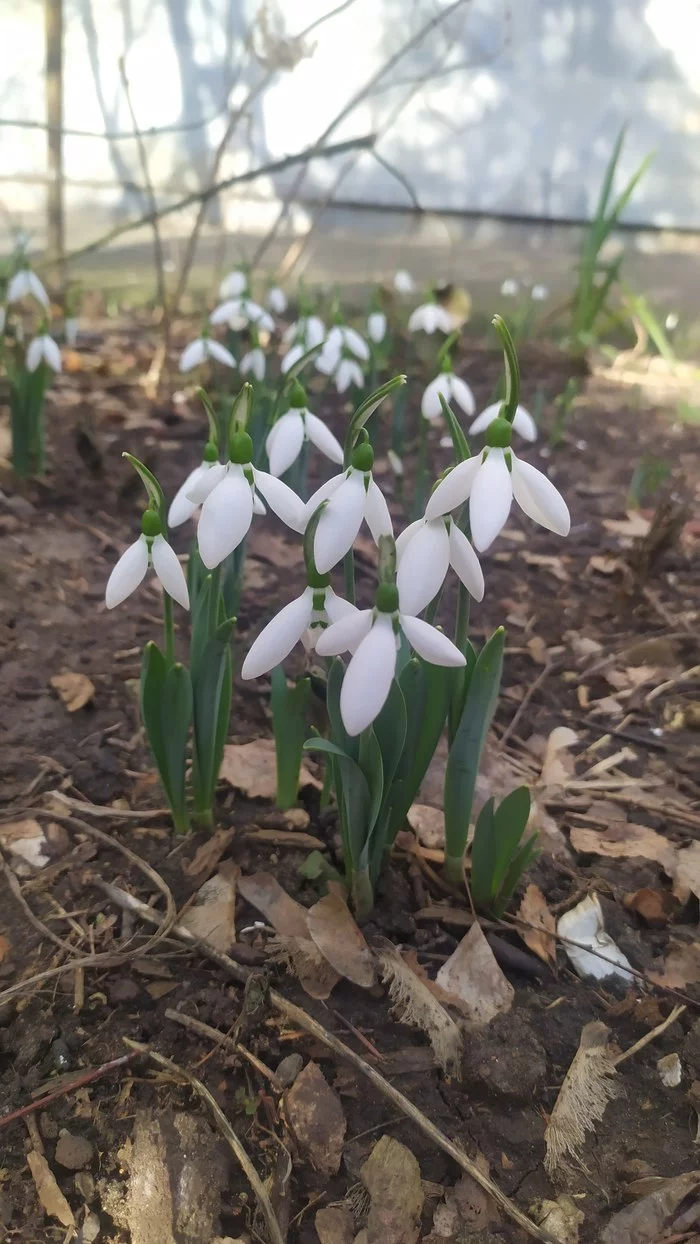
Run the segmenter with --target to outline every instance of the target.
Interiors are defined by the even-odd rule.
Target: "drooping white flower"
[[[440,591],[450,565],[475,601],[482,601],[484,593],[484,582],[482,570],[475,552],[466,536],[451,518],[442,516],[430,521],[423,518],[412,523],[400,534],[396,542],[397,568],[397,586],[404,609],[411,614],[419,614]]]
[[[350,650],[353,654],[343,678],[340,696],[340,713],[347,733],[354,737],[370,726],[380,713],[389,695],[394,677],[401,630],[417,654],[429,663],[455,668],[463,667],[466,663],[463,653],[439,630],[405,610],[399,592],[390,588],[383,594],[381,586],[377,594],[377,603],[387,607],[363,610],[341,619],[324,630],[316,643],[316,652],[322,656],[334,656]]]
[[[361,389],[364,385],[364,374],[359,364],[355,359],[344,357],[335,349],[327,350],[326,347],[316,359],[316,368],[323,373],[332,377],[338,393],[342,395],[352,384]]]
[[[284,314],[288,304],[285,292],[279,287],[275,286],[270,288],[267,295],[267,305],[269,309],[273,314],[280,315]]]
[[[28,296],[32,297],[45,308],[49,308],[49,296],[43,284],[38,276],[28,268],[21,268],[9,281],[7,292],[7,303],[11,304]]]
[[[326,331],[324,323],[317,315],[307,315],[292,323],[285,331],[282,339],[285,344],[295,343],[303,346],[302,353],[320,344],[326,336]]]
[[[394,276],[393,282],[395,290],[402,295],[409,295],[415,290],[415,283],[410,273],[405,270],[398,270]]]
[[[251,460],[253,449],[251,438],[244,432],[238,432],[232,437],[231,460],[219,469],[215,467],[200,479],[189,491],[189,500],[202,507],[197,530],[199,552],[206,569],[213,569],[234,551],[246,536],[254,513],[260,508],[258,493],[282,521],[296,531],[303,532],[306,524],[306,510],[303,502],[287,485],[272,475],[253,467]]]
[[[292,601],[273,617],[254,642],[242,666],[241,675],[243,679],[257,678],[266,673],[282,662],[298,642],[302,642],[307,652],[314,649],[320,636],[327,627],[343,618],[358,613],[356,607],[336,594],[330,586],[319,588],[307,586],[301,596]]]
[[[383,340],[386,334],[387,328],[387,317],[382,311],[374,311],[368,316],[367,325],[368,336],[374,344],[380,344]]]
[[[327,502],[322,511],[315,531],[313,550],[315,564],[320,574],[328,573],[352,547],[364,519],[376,544],[382,535],[393,535],[392,521],[386,501],[372,475],[373,454],[370,445],[358,446],[353,455],[353,464],[344,472],[331,478],[316,491],[305,505],[307,522],[323,502]]]
[[[61,372],[62,366],[60,348],[53,338],[47,334],[43,334],[36,337],[30,342],[26,352],[25,361],[26,368],[30,372],[36,371],[40,364],[44,363],[55,372]]]
[[[233,297],[220,304],[210,315],[210,322],[213,326],[226,323],[234,331],[239,331],[252,323],[260,330],[272,333],[275,327],[274,320],[264,308],[249,298],[241,297]]]
[[[532,286],[531,295],[532,300],[537,301],[543,301],[548,299],[549,295],[549,288],[542,284],[536,284]]]
[[[71,348],[75,347],[79,331],[79,319],[76,317],[67,317],[64,321],[64,332],[66,344]]]
[[[306,352],[304,346],[299,343],[290,347],[281,360],[280,369],[282,374],[286,374],[289,370],[303,355]]]
[[[424,418],[431,420],[438,418],[442,412],[440,401],[440,393],[448,403],[454,402],[469,416],[474,414],[476,407],[475,401],[472,391],[466,382],[451,372],[443,372],[429,383],[424,392],[421,401],[421,412]]]
[[[338,355],[344,350],[350,353],[362,361],[367,361],[370,356],[370,351],[366,341],[355,329],[346,325],[336,324],[331,327],[326,340],[323,353],[331,354],[335,351]]]
[[[434,302],[419,305],[410,315],[407,327],[410,332],[421,330],[431,335],[436,329],[448,335],[455,329],[455,321],[448,309]]]
[[[299,385],[299,398],[304,400],[299,405],[295,404],[295,395],[293,391],[291,408],[276,421],[268,434],[265,445],[270,467],[270,473],[277,477],[282,476],[296,460],[301,450],[304,440],[308,440],[333,462],[343,464],[343,450],[336,438],[319,417],[309,411],[306,405],[306,396]]]
[[[507,297],[515,297],[518,295],[520,288],[519,282],[513,278],[507,278],[502,283],[500,291],[502,296]]]
[[[245,292],[248,284],[248,278],[246,273],[240,269],[233,269],[222,281],[219,290],[220,297],[224,300],[237,298]]]
[[[239,368],[242,376],[251,372],[260,383],[264,380],[266,369],[266,358],[263,350],[259,347],[255,347],[244,354],[240,361]]]
[[[387,451],[387,457],[392,470],[397,478],[404,477],[405,471],[403,460],[397,452],[390,447]]]
[[[211,471],[216,471],[215,479],[220,479],[226,468],[214,458],[210,460],[205,459],[190,472],[176,494],[169,508],[167,519],[169,528],[176,528],[193,516],[198,507],[198,503],[190,499],[190,493],[198,489],[200,484]]]
[[[527,441],[534,442],[537,438],[537,427],[532,417],[525,407],[518,404],[512,425],[514,430]],[[470,435],[476,435],[486,431],[488,427],[499,415],[502,405],[500,401],[486,407],[477,417],[470,427]]]
[[[133,593],[143,580],[150,565],[166,592],[184,608],[189,609],[189,597],[185,575],[175,552],[161,533],[149,536],[142,532],[137,540],[126,549],[112,571],[106,587],[105,600],[107,609],[113,609]],[[147,511],[144,517],[144,526],[148,526],[147,517],[151,512]],[[157,526],[157,519],[152,515]]]
[[[236,361],[228,349],[219,342],[208,337],[199,337],[187,345],[179,358],[179,372],[185,373],[204,363],[210,358],[230,368],[236,368]]]
[[[523,511],[537,523],[559,535],[566,536],[570,529],[570,515],[565,502],[553,484],[543,474],[530,464],[517,458],[510,445],[511,428],[503,418],[491,423],[487,430],[487,446],[481,453],[456,465],[438,485],[427,503],[425,517],[430,521],[459,507],[468,499],[471,532],[475,547],[482,553],[488,548],[507,522],[514,496]]]

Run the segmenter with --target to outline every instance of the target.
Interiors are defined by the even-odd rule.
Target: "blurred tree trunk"
[[[63,266],[65,250],[63,191],[64,187],[63,162],[63,0],[45,0],[46,88],[48,189],[47,194],[47,256],[52,265],[51,274],[61,296],[63,292],[64,276]]]

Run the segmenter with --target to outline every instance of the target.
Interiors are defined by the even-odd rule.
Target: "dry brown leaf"
[[[320,1244],[353,1244],[355,1237],[354,1219],[351,1210],[344,1205],[331,1205],[318,1210],[314,1219],[314,1224]]]
[[[267,873],[257,873],[240,877],[238,883],[239,894],[266,917],[277,933],[285,937],[309,938],[307,910],[287,894],[275,877]]]
[[[686,902],[691,893],[700,898],[700,842],[696,841],[675,853],[675,860],[671,867],[666,869],[673,880],[673,892],[680,902]]]
[[[607,576],[612,576],[625,569],[624,564],[619,558],[604,555],[594,555],[589,559],[587,569]]]
[[[44,830],[38,821],[32,818],[12,822],[6,822],[0,825],[0,845],[14,855],[19,857],[38,869],[44,866],[49,862],[49,855],[45,853],[47,845]]]
[[[425,804],[415,803],[409,810],[407,817],[408,823],[422,845],[431,849],[436,849],[444,847],[445,836],[444,821],[444,812],[440,809]]]
[[[223,829],[219,828],[198,848],[192,860],[184,864],[183,871],[186,876],[197,878],[204,874],[208,874],[212,872],[235,836],[235,828]]]
[[[614,1214],[601,1235],[601,1244],[655,1244],[669,1234],[666,1228],[672,1228],[675,1215],[685,1201],[692,1196],[697,1197],[700,1186],[700,1171],[696,1170],[663,1180],[646,1196]],[[669,1238],[677,1240],[685,1239],[691,1244],[685,1231],[680,1235],[672,1231]]]
[[[50,684],[58,693],[59,697],[69,713],[73,713],[81,709],[92,700],[95,694],[95,687],[91,680],[85,674],[70,672],[66,672],[51,677]]]
[[[556,1201],[548,1200],[543,1200],[532,1207],[531,1212],[536,1222],[548,1232],[558,1244],[578,1244],[579,1238],[579,1227],[585,1220],[585,1215],[580,1211],[571,1197],[561,1194]]]
[[[674,944],[665,959],[662,972],[648,972],[648,977],[652,982],[669,988],[682,989],[691,984],[696,984],[700,982],[700,943],[695,942],[690,944]]]
[[[196,937],[207,941],[223,952],[227,952],[236,940],[235,915],[237,882],[241,870],[231,861],[224,861],[216,874],[204,883],[197,892],[192,903],[179,919],[179,924]]]
[[[677,856],[674,846],[662,835],[646,826],[617,821],[602,832],[593,829],[577,826],[572,827],[570,833],[571,844],[578,853],[594,854],[611,858],[642,858],[658,862],[667,872],[674,869]],[[700,882],[700,856],[698,862],[698,879]]]
[[[542,768],[538,784],[542,788],[548,792],[556,788],[565,788],[574,771],[574,759],[569,753],[568,749],[578,741],[578,737],[573,730],[565,726],[559,726],[552,730],[547,740]]]
[[[289,846],[296,846],[304,849],[325,851],[328,847],[325,841],[303,831],[263,828],[255,826],[243,832],[243,837],[248,841],[255,841],[266,842]]]
[[[441,967],[436,978],[437,984],[453,998],[466,1018],[474,1025],[484,1026],[497,1016],[510,1010],[514,997],[514,990],[504,975],[496,960],[480,925],[476,921],[450,957]]]
[[[64,1227],[72,1227],[76,1225],[72,1209],[58,1185],[45,1157],[36,1150],[31,1150],[27,1155],[27,1160],[36,1188],[39,1200],[45,1212],[50,1216],[57,1219]]]
[[[243,744],[225,744],[220,774],[221,778],[251,798],[275,800],[276,792],[276,760],[274,739],[262,738]],[[299,781],[300,788],[307,785],[311,785],[321,789],[323,784],[309,769],[306,764],[302,764]]]
[[[464,1173],[454,1188],[446,1191],[444,1201],[435,1208],[433,1219],[433,1238],[435,1244],[469,1238],[474,1230],[481,1231],[500,1221],[500,1215],[494,1199],[469,1175]],[[478,1151],[474,1160],[481,1173],[487,1177],[490,1173],[488,1160]],[[467,1231],[465,1238],[465,1226]]]
[[[339,1171],[346,1129],[346,1120],[338,1094],[327,1082],[318,1065],[311,1060],[297,1077],[285,1098],[287,1119],[297,1143],[304,1152],[319,1175],[329,1178]]]
[[[407,1147],[386,1133],[380,1138],[368,1159],[361,1168],[360,1177],[372,1199],[367,1224],[367,1244],[415,1244],[419,1237],[424,1198],[419,1165],[415,1156]]]
[[[651,522],[638,510],[627,511],[627,516],[624,520],[602,519],[603,526],[606,530],[627,539],[644,538],[650,530]]]
[[[289,937],[278,935],[269,941],[268,948],[274,958],[285,963],[289,971],[297,977],[303,989],[309,996],[318,1000],[326,1000],[340,979],[339,975],[318,948],[310,937]]]
[[[651,927],[660,928],[666,926],[678,908],[678,904],[673,895],[668,891],[644,887],[632,893],[627,894],[624,899],[624,905],[627,909],[636,913]]]
[[[307,915],[309,934],[319,950],[338,973],[363,988],[370,988],[376,981],[374,956],[348,908],[337,883],[330,882],[329,892],[308,910]]]
[[[615,669],[610,667],[605,673],[605,678],[617,692],[631,692],[648,683],[661,681],[665,673],[660,667],[640,664]]]
[[[436,996],[433,982],[428,982],[415,972],[395,947],[388,947],[378,955],[383,982],[387,985],[396,1016],[400,1022],[419,1028],[428,1036],[437,1061],[446,1071],[458,1074],[462,1050],[462,1035],[459,1028]]]
[[[525,562],[530,565],[548,570],[561,582],[568,583],[570,576],[564,565],[561,557],[556,555],[551,555],[539,554],[524,550],[522,555]]]
[[[10,944],[8,940],[4,935],[0,935],[0,965],[7,956],[10,949]]]
[[[531,657],[536,663],[544,666],[548,664],[550,659],[549,655],[549,651],[545,642],[541,636],[535,635],[528,640],[526,645]],[[518,685],[517,690],[522,692],[522,687]]]
[[[519,919],[535,927],[528,929],[517,929],[518,933],[527,946],[546,963],[553,965],[556,961],[556,942],[554,936],[556,932],[556,921],[549,909],[541,889],[532,882],[527,887],[518,911]]]
[[[569,1170],[573,1163],[579,1163],[587,1132],[594,1130],[596,1122],[601,1120],[609,1101],[619,1094],[620,1090],[614,1079],[616,1073],[613,1061],[608,1051],[609,1028],[597,1020],[583,1027],[578,1049],[564,1080],[551,1114],[545,1133],[546,1152],[545,1165],[547,1172],[552,1178]]]

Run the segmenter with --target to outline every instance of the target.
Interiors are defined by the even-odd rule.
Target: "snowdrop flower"
[[[314,650],[319,638],[327,627],[343,618],[357,614],[356,607],[337,595],[329,585],[318,587],[309,584],[301,595],[286,606],[272,618],[254,642],[242,666],[241,675],[243,679],[257,678],[268,672],[283,661],[300,640],[308,652]],[[320,581],[327,576],[318,576]]]
[[[126,549],[113,569],[108,581],[105,594],[105,601],[107,609],[113,609],[133,593],[143,580],[150,565],[166,592],[184,608],[189,609],[189,597],[185,576],[176,554],[161,532],[161,523],[154,510],[145,510],[142,519],[142,532],[138,539]]]
[[[383,340],[386,334],[387,326],[387,317],[382,311],[374,311],[368,316],[367,325],[368,336],[374,344],[380,344]]]
[[[429,383],[424,392],[421,401],[421,412],[424,418],[431,420],[438,418],[442,412],[440,397],[441,393],[448,403],[454,402],[469,416],[474,414],[476,407],[474,396],[470,388],[466,382],[451,372],[443,372]]]
[[[507,278],[502,283],[500,291],[501,295],[505,297],[516,297],[518,294],[520,289],[520,285],[518,281],[512,278]]]
[[[443,633],[406,610],[399,591],[394,585],[384,584],[378,588],[374,608],[350,614],[329,626],[319,637],[316,644],[316,652],[322,656],[335,656],[349,650],[354,652],[344,675],[340,696],[340,713],[348,734],[354,737],[370,726],[380,713],[389,695],[395,672],[401,631],[416,653],[429,663],[456,668],[466,665],[464,655]]]
[[[190,488],[187,498],[196,505],[202,504],[197,533],[200,556],[207,569],[213,569],[234,551],[247,535],[254,512],[265,512],[258,495],[259,493],[280,519],[294,530],[303,532],[306,522],[305,506],[298,496],[281,480],[252,466],[253,444],[248,432],[238,431],[231,438],[229,462],[224,466],[217,464]]]
[[[468,499],[471,531],[475,547],[482,552],[488,548],[506,523],[514,497],[523,511],[538,524],[562,536],[569,535],[570,517],[565,501],[547,477],[530,464],[517,458],[510,447],[512,429],[508,421],[500,417],[489,424],[487,431],[487,446],[481,453],[456,465],[437,486],[426,505],[425,518],[430,521],[459,507]]]
[[[61,372],[62,366],[60,348],[53,338],[47,334],[43,334],[34,338],[30,343],[26,351],[25,364],[28,371],[32,372],[36,371],[40,364],[44,363],[55,372]]]
[[[513,429],[527,441],[534,442],[537,438],[537,427],[532,417],[525,407],[518,404],[512,425]],[[503,403],[497,402],[486,407],[470,426],[470,435],[483,433],[488,427],[499,415]]]
[[[243,297],[233,297],[220,304],[210,315],[210,322],[213,326],[225,323],[234,331],[239,331],[251,323],[255,324],[258,329],[272,333],[275,327],[273,319],[265,309],[253,300]]]
[[[273,314],[282,315],[287,308],[287,297],[283,290],[279,287],[270,287],[267,296],[267,305],[269,309]]]
[[[64,332],[66,344],[72,348],[76,345],[79,329],[79,321],[77,317],[67,317],[64,321]]]
[[[186,373],[201,365],[211,358],[230,368],[235,368],[236,362],[233,356],[227,348],[220,343],[206,336],[202,336],[189,343],[180,356],[179,369],[180,373]]]
[[[451,333],[455,326],[453,316],[446,308],[435,302],[422,304],[413,311],[409,318],[407,327],[410,332],[422,330],[428,334],[432,334],[437,329],[447,335]]]
[[[338,464],[343,464],[343,449],[333,434],[319,418],[308,410],[306,394],[302,386],[295,381],[290,400],[290,409],[274,423],[268,434],[265,445],[270,467],[270,473],[276,477],[282,476],[296,460],[301,450],[304,440],[310,441],[332,461]]]
[[[354,329],[346,325],[336,324],[329,331],[324,347],[323,353],[340,355],[343,349],[362,361],[367,361],[370,356],[370,350],[364,338]]]
[[[534,284],[531,290],[531,298],[535,301],[543,301],[549,298],[549,288],[542,284]]]
[[[467,537],[452,519],[442,516],[429,522],[424,518],[412,523],[401,533],[396,542],[397,568],[397,584],[403,608],[412,615],[420,613],[440,591],[450,565],[475,601],[482,601],[484,593],[484,578],[478,559]]]
[[[327,502],[320,515],[314,536],[313,551],[315,565],[320,575],[329,572],[351,548],[364,520],[377,544],[382,535],[393,535],[393,527],[386,500],[372,477],[373,451],[369,443],[362,443],[355,448],[349,470],[331,478],[315,492],[306,504],[306,518],[307,522],[322,503]]]
[[[395,291],[402,295],[409,295],[414,291],[415,285],[414,281],[410,273],[405,270],[398,270],[394,276],[393,282]]]
[[[352,384],[361,389],[364,385],[364,374],[356,359],[344,357],[338,349],[325,347],[315,361],[315,367],[322,373],[333,378],[338,393],[342,395]]]
[[[222,281],[219,290],[220,297],[224,300],[237,298],[244,293],[247,288],[248,282],[247,274],[241,269],[233,269]]]
[[[205,445],[202,462],[190,472],[176,494],[169,508],[167,520],[169,528],[176,528],[193,516],[198,507],[198,502],[190,500],[190,493],[199,488],[200,482],[204,480],[212,470],[218,468],[216,478],[221,478],[226,468],[218,462],[218,452],[216,447],[211,441]]]
[[[323,321],[314,314],[302,317],[288,326],[283,335],[282,341],[286,344],[295,343],[303,346],[302,353],[320,344],[326,338],[326,330]]]
[[[43,284],[37,275],[28,268],[21,268],[10,280],[7,291],[7,303],[11,304],[20,300],[25,297],[30,296],[34,298],[45,308],[49,308],[49,297]]]
[[[256,347],[244,354],[240,361],[239,368],[242,376],[251,372],[260,383],[264,380],[266,369],[266,360],[264,352],[260,347]]]

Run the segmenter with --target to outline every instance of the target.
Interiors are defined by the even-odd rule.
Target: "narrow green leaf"
[[[496,838],[494,808],[494,798],[490,797],[483,806],[476,821],[474,836],[471,847],[471,863],[470,886],[472,899],[476,907],[483,911],[489,908],[495,896],[494,878],[496,863]],[[464,831],[466,836],[468,828],[468,820]]]
[[[352,454],[358,435],[378,406],[395,390],[405,384],[407,379],[405,375],[398,375],[388,381],[368,396],[358,408],[352,417],[346,437],[345,446],[345,467],[349,466]]]
[[[367,782],[363,773],[356,762],[336,744],[326,739],[310,739],[304,745],[305,750],[322,752],[332,757],[336,768],[336,794],[338,801],[345,851],[351,863],[351,870],[357,869],[366,840],[366,827],[369,821],[372,800]]]
[[[200,816],[211,812],[229,723],[232,695],[232,665],[230,639],[235,619],[230,619],[221,624],[198,655],[196,666],[193,659],[192,677],[193,699],[193,787],[196,810]]]
[[[164,683],[167,670],[165,656],[154,642],[148,642],[143,653],[140,682],[140,711],[154,760],[168,799],[172,803],[169,785],[168,765],[163,736],[161,710]]]
[[[455,464],[467,460],[471,457],[471,452],[464,432],[452,409],[441,392],[439,396],[443,414],[448,425],[452,442]]]
[[[387,803],[390,810],[387,828],[387,845],[391,844],[404,823],[433,757],[446,722],[450,695],[450,671],[427,663],[418,658],[412,658],[399,675],[399,683],[406,705],[407,719],[405,743],[392,785],[387,796]]]
[[[161,729],[168,776],[168,786],[175,825],[181,831],[187,828],[188,822],[186,799],[186,776],[187,748],[193,709],[192,687],[189,671],[183,664],[176,663],[167,670],[163,684],[161,707]]]
[[[167,513],[163,491],[160,484],[153,473],[138,459],[124,450],[122,455],[133,466],[140,478],[146,490],[150,507],[155,510],[161,520],[163,532],[167,532],[166,519]]]
[[[309,678],[300,679],[292,689],[287,686],[287,680],[282,667],[278,666],[272,671],[271,686],[271,699],[276,756],[277,778],[277,804],[282,809],[290,808],[296,803],[304,742],[308,729],[307,725],[308,705],[311,692],[311,683]]]
[[[504,878],[517,851],[528,822],[531,806],[530,790],[525,786],[521,786],[509,793],[500,803],[494,815],[495,863],[493,887],[494,893],[498,893],[502,887]]]
[[[539,853],[537,849],[537,834],[533,834],[514,857],[504,877],[499,892],[490,906],[494,916],[501,917],[506,910],[518,883],[524,873]]]

